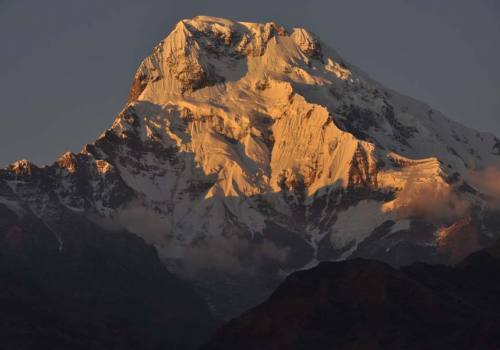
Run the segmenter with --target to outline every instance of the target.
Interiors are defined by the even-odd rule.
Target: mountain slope
[[[204,349],[396,349],[497,349],[500,345],[500,282],[495,277],[500,271],[500,258],[487,252],[480,252],[472,255],[455,267],[418,263],[397,270],[383,263],[368,260],[356,259],[343,262],[325,262],[310,270],[292,273],[267,301],[224,326]]]
[[[52,165],[40,168],[26,161],[16,162],[0,172],[0,182],[16,194],[13,203],[0,191],[0,197],[12,206],[25,205],[55,233],[64,247],[63,235],[69,224],[60,220],[60,212],[70,211],[100,225],[123,229],[135,233],[154,245],[170,268],[203,284],[202,289],[212,288],[208,272],[231,282],[245,274],[267,277],[259,289],[268,289],[276,284],[273,278],[318,261],[343,259],[356,256],[378,258],[397,266],[417,260],[433,262],[452,262],[496,239],[499,233],[497,224],[485,217],[497,215],[489,200],[472,181],[471,174],[500,163],[499,140],[490,134],[476,132],[450,120],[428,106],[385,88],[348,63],[305,29],[286,29],[274,23],[256,24],[201,16],[179,22],[172,31],[141,64],[135,75],[127,105],[107,131],[77,154],[67,153]],[[241,289],[246,291],[248,283],[243,281]]]
[[[194,349],[209,335],[215,324],[206,304],[187,283],[179,280],[167,271],[153,248],[138,237],[129,233],[107,231],[69,213],[64,215],[70,226],[66,228],[62,237],[55,235],[53,230],[27,210],[19,207],[16,213],[0,202],[0,310],[0,336],[2,349],[156,349],[161,348]]]

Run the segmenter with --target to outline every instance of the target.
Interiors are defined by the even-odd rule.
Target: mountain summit
[[[478,181],[482,170],[500,165],[500,141],[490,134],[466,128],[424,104],[383,87],[343,59],[312,33],[301,28],[287,29],[275,23],[258,24],[201,16],[179,22],[168,36],[154,48],[153,53],[141,63],[134,78],[128,102],[110,128],[78,154],[67,153],[50,166],[39,168],[26,161],[18,161],[0,172],[0,203],[22,216],[29,211],[51,228],[62,249],[72,217],[84,218],[107,228],[125,229],[140,236],[157,248],[163,260],[180,274],[196,280],[211,291],[214,284],[227,286],[226,282],[210,280],[207,286],[206,270],[234,274],[287,273],[319,261],[363,257],[377,258],[398,266],[420,259],[431,262],[453,262],[494,240],[499,234],[494,205]]]

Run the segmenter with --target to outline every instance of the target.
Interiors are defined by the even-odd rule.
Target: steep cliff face
[[[459,220],[469,218],[474,230],[454,230],[454,236],[474,234],[479,247],[492,240],[499,231],[483,220],[487,200],[470,185],[470,173],[500,163],[497,139],[492,135],[465,128],[422,103],[388,90],[345,61],[313,34],[303,29],[286,29],[274,23],[257,24],[207,17],[181,21],[141,64],[135,76],[128,102],[109,130],[78,154],[65,154],[53,165],[39,168],[22,160],[1,171],[0,180],[60,237],[65,228],[58,218],[61,210],[77,212],[95,222],[122,228],[137,234],[156,246],[162,258],[182,273],[190,276],[200,269],[233,272],[259,270],[263,263],[285,273],[320,260],[334,260],[357,256],[375,257],[397,265],[416,260],[449,261],[469,252],[458,238],[449,247],[439,234]]]

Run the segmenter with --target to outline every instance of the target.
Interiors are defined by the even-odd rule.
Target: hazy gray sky
[[[86,143],[90,142],[109,126],[125,102],[135,69],[156,43],[168,34],[174,24],[181,19],[203,14],[247,21],[275,21],[289,27],[306,27],[315,32],[349,62],[357,65],[386,86],[426,102],[453,118],[469,126],[500,135],[500,2],[496,0],[322,0],[281,1],[261,0],[195,0],[170,1],[94,0],[81,1],[55,0],[0,0],[0,122],[0,167],[19,158],[27,158],[40,165],[52,161],[66,150],[78,151]]]

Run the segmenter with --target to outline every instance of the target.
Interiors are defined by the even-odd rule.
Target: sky
[[[52,0],[0,0],[0,168],[18,159],[28,159],[39,165],[49,164],[65,151],[79,151],[86,143],[90,143],[109,127],[125,103],[135,70],[143,58],[148,56],[155,44],[165,37],[179,20],[201,14],[255,22],[274,21],[287,27],[304,27],[310,29],[341,54],[346,61],[359,67],[387,87],[421,100],[467,126],[500,135],[500,2],[496,0],[287,0],[209,0],[90,0],[84,1]]]

